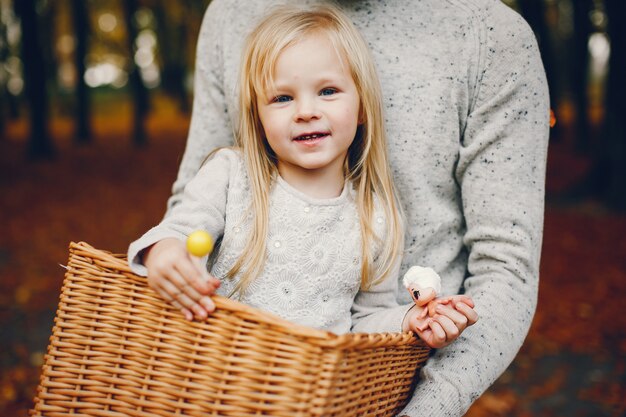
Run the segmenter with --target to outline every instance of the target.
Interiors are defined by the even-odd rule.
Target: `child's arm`
[[[217,152],[201,169],[192,181],[188,183],[181,202],[173,209],[171,214],[129,246],[128,259],[130,267],[136,274],[148,277],[150,286],[166,300],[180,309],[187,318],[195,316],[201,319],[213,310],[213,304],[208,298],[217,287],[206,271],[206,256],[201,260],[189,255],[184,244],[188,236],[197,230],[204,230],[216,237],[222,236],[224,228],[226,208],[230,187],[230,179],[241,174],[238,154],[232,150],[225,149]]]
[[[143,263],[147,269],[148,284],[167,301],[180,310],[188,320],[192,320],[194,316],[199,319],[204,319],[215,310],[215,305],[209,296],[214,294],[221,282],[209,274],[198,258],[191,256],[187,251],[183,242],[176,238],[165,238],[146,249],[143,253]]]
[[[381,282],[374,285],[367,289],[362,289],[357,293],[352,306],[352,332],[373,333],[396,332],[402,331],[402,325],[403,319],[412,305],[399,305],[396,300],[398,285],[398,280],[400,265],[399,258],[393,268],[385,279]]]

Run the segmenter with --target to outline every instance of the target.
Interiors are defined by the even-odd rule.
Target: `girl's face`
[[[319,174],[323,177],[338,175],[343,179],[343,165],[349,147],[354,139],[359,121],[360,101],[356,86],[349,71],[349,66],[344,57],[339,55],[325,34],[315,33],[307,36],[302,40],[281,52],[276,63],[274,75],[274,86],[258,97],[258,106],[261,123],[268,143],[276,155],[279,173],[286,180],[312,174]]]

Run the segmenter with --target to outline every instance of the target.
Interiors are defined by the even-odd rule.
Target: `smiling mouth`
[[[293,139],[295,141],[311,141],[323,138],[324,137],[328,136],[328,133],[310,133],[312,134],[307,134],[298,136]]]

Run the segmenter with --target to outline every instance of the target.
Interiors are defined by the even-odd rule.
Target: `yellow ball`
[[[188,236],[187,243],[187,249],[189,253],[195,256],[200,257],[204,256],[210,253],[213,249],[213,240],[210,234],[203,230],[199,230],[192,233]]]

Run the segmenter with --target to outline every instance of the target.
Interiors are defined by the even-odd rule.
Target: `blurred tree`
[[[590,131],[588,115],[589,100],[587,95],[589,62],[589,50],[588,43],[592,30],[590,15],[593,4],[592,0],[572,0],[571,3],[573,7],[573,29],[571,53],[571,65],[569,65],[571,77],[571,82],[570,89],[574,100],[574,104],[576,111],[574,136],[574,142],[578,151],[588,151],[590,139]]]
[[[584,179],[567,193],[566,200],[575,200],[582,198],[589,197],[598,198],[609,206],[620,211],[626,211],[626,131],[622,119],[626,111],[626,84],[624,77],[626,70],[626,32],[624,28],[626,24],[626,3],[622,0],[603,0],[608,23],[607,32],[610,42],[610,52],[608,73],[605,84],[604,111],[604,118],[600,137],[593,144],[591,155],[593,159],[590,171]]]
[[[135,61],[137,30],[135,17],[138,7],[137,0],[123,0],[124,14],[126,25],[128,47],[130,55],[130,60],[129,81],[134,103],[133,132],[133,141],[136,146],[141,146],[146,144],[147,140],[144,123],[148,109],[148,93],[141,76],[139,68]]]
[[[8,34],[9,27],[8,29],[9,22],[13,22],[15,18],[13,11],[10,5],[0,4],[3,14],[2,18],[0,18],[0,63],[6,63],[11,55],[11,46]],[[8,89],[9,75],[6,65],[5,68],[1,69],[5,74],[5,78],[0,87],[0,102],[5,103],[6,109],[4,113],[0,113],[0,119],[3,115],[10,120],[16,120],[19,116],[19,110],[18,101],[15,96]],[[0,103],[0,107],[4,106]]]
[[[6,87],[8,82],[8,73],[4,68],[0,67],[0,134],[4,134],[5,124],[4,126],[5,118],[5,104],[8,100],[8,91]],[[0,18],[0,63],[4,63],[7,61],[9,49],[6,33],[7,29],[4,19]]]
[[[56,87],[57,81],[55,69],[57,68],[58,64],[55,53],[55,39],[54,22],[57,11],[58,1],[44,0],[37,0],[35,3],[35,9],[38,16],[37,22],[40,26],[39,40],[42,48],[40,52],[42,56],[44,68],[49,69],[49,71],[44,71],[46,85],[53,91],[56,91]]]
[[[20,19],[21,31],[21,48],[24,72],[24,82],[26,95],[30,110],[30,133],[28,145],[28,153],[29,157],[37,159],[53,157],[54,149],[48,131],[48,113],[47,105],[48,101],[43,57],[41,53],[41,46],[38,19],[35,7],[36,0],[20,0],[14,2],[15,12]]]
[[[557,70],[555,60],[553,55],[554,51],[551,41],[549,28],[546,21],[545,12],[545,5],[543,0],[517,0],[521,13],[533,30],[537,39],[546,73],[547,80],[550,87],[549,91],[550,97],[550,105],[552,109],[556,109],[557,99],[559,94],[556,74]],[[551,130],[551,137],[558,138],[560,130],[558,123]]]
[[[609,203],[614,207],[622,211],[626,211],[626,130],[623,119],[626,112],[626,52],[626,2],[622,0],[605,0],[605,8],[608,19],[607,31],[610,39],[611,51],[609,61],[609,71],[607,81],[605,104],[604,137],[605,145],[601,147],[600,157],[597,162],[599,171],[607,175],[600,176],[600,180],[606,184],[606,196]]]
[[[71,5],[75,36],[76,40],[75,61],[77,77],[76,92],[76,132],[75,141],[78,143],[87,143],[91,142],[90,112],[91,106],[89,94],[89,89],[85,81],[86,63],[86,58],[88,45],[89,29],[87,6],[88,3],[83,0],[72,0]]]
[[[186,25],[183,19],[183,15],[189,15],[189,5],[187,1],[172,2],[161,0],[158,6],[154,8],[157,25],[158,48],[163,67],[162,72],[162,86],[165,92],[178,100],[180,110],[186,114],[189,110],[188,96],[184,84],[185,73],[186,41]]]

